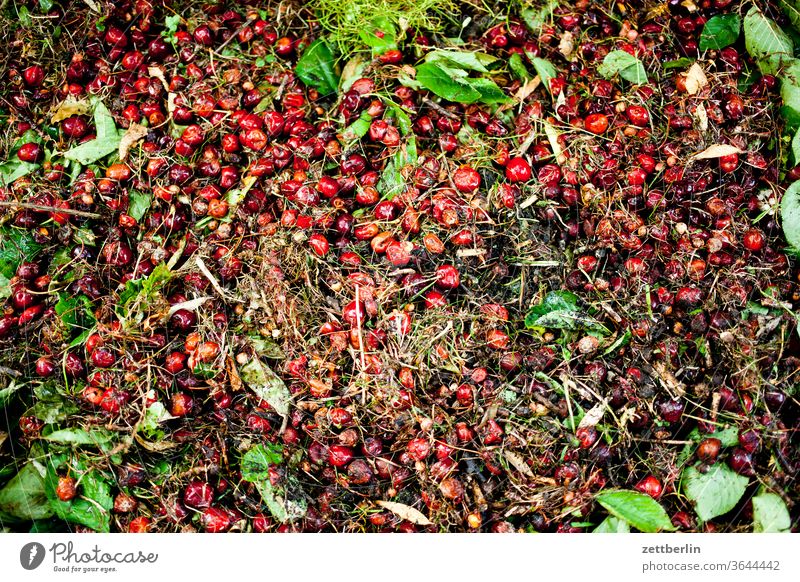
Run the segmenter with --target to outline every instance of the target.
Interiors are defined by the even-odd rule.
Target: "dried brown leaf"
[[[382,501],[376,501],[376,504],[393,513],[402,519],[410,522],[414,524],[423,526],[432,525],[432,522],[428,520],[428,518],[418,510],[410,506],[398,502]]]
[[[718,158],[729,155],[743,153],[740,148],[727,144],[715,144],[692,156],[691,159],[696,160],[711,159]]]
[[[688,95],[695,95],[701,90],[709,84],[706,76],[702,68],[699,63],[695,62],[689,69],[687,73],[685,84]]]
[[[518,471],[529,477],[533,478],[534,474],[531,469],[527,464],[522,457],[515,453],[509,450],[504,450],[503,453],[505,457],[512,466]]]
[[[132,122],[120,141],[119,148],[119,158],[124,161],[126,158],[130,148],[147,135],[148,130],[145,126]]]

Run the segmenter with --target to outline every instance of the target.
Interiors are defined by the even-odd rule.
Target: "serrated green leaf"
[[[351,142],[358,140],[368,133],[372,121],[372,117],[368,111],[364,111],[359,117],[346,128],[342,134],[342,138],[346,141]]]
[[[780,212],[782,228],[787,241],[794,249],[800,249],[800,181],[796,181],[789,186],[784,193],[780,205]]]
[[[745,16],[743,23],[746,50],[757,63],[762,74],[776,74],[783,64],[793,60],[793,43],[789,36],[772,20],[764,15],[757,7],[753,6]]]
[[[138,222],[140,222],[152,204],[152,195],[148,192],[144,192],[136,190],[129,191],[129,203],[128,214]]]
[[[64,157],[84,165],[89,165],[117,151],[122,137],[116,127],[113,117],[106,106],[99,98],[94,98],[93,103],[93,111],[96,134],[95,139],[78,145],[64,153]]]
[[[605,508],[614,516],[625,521],[642,532],[651,533],[662,531],[673,531],[675,528],[666,512],[660,504],[648,495],[633,491],[618,490],[614,491],[603,491],[596,496],[596,501]]]
[[[739,36],[741,25],[741,20],[738,14],[725,14],[713,16],[705,24],[699,40],[699,48],[704,51],[707,50],[718,50],[734,44]]]
[[[281,445],[272,443],[265,444],[259,444],[253,447],[244,454],[241,460],[241,469],[242,479],[252,482],[256,482],[262,480],[270,480],[269,470],[270,466],[282,464],[283,460],[283,449]]]
[[[20,263],[30,261],[40,252],[43,247],[35,241],[30,233],[26,230],[14,228],[0,228],[0,272],[8,278],[13,278]]]
[[[557,71],[551,62],[545,59],[538,57],[533,57],[531,61],[543,85],[548,90],[546,91],[551,92],[550,85],[550,80],[557,76]]]
[[[115,438],[114,433],[104,429],[95,429],[90,431],[74,428],[76,429],[61,429],[42,436],[43,439],[54,443],[80,446],[81,445],[88,445],[99,446],[109,442]]]
[[[725,463],[718,463],[708,468],[705,474],[699,472],[696,467],[692,466],[685,468],[682,476],[683,490],[687,497],[694,502],[697,515],[702,521],[707,521],[724,514],[734,508],[744,494],[749,481],[747,477],[734,473]]]
[[[47,465],[47,470],[44,487],[45,493],[56,516],[65,521],[86,526],[100,533],[108,533],[110,529],[110,512],[113,506],[113,500],[110,485],[96,469],[87,469],[80,461],[74,460],[70,463],[70,474],[78,479],[80,486],[79,496],[70,501],[61,501],[56,492],[59,477],[58,469],[66,464],[64,456],[51,458]]]
[[[495,57],[484,53],[476,52],[445,50],[434,50],[426,55],[425,61],[429,63],[444,62],[445,66],[476,71],[482,73],[487,73],[490,71],[487,67],[499,60]]]
[[[373,57],[378,56],[390,50],[394,50],[398,48],[397,41],[397,30],[393,23],[388,19],[384,17],[378,17],[359,31],[359,35],[362,41],[371,48]]]
[[[753,531],[756,533],[786,533],[790,531],[791,525],[791,518],[785,503],[781,497],[774,493],[763,491],[752,498],[753,510]]]
[[[481,94],[478,90],[459,80],[459,76],[452,69],[444,68],[439,64],[429,63],[423,63],[417,67],[416,80],[426,89],[438,96],[457,103],[472,103],[480,99]]]
[[[647,74],[642,63],[634,56],[623,50],[616,50],[610,52],[604,59],[602,64],[597,68],[597,73],[606,79],[610,79],[617,75],[632,83],[639,84],[643,84],[648,82]]]
[[[0,524],[6,522],[26,521],[46,519],[54,514],[45,492],[44,481],[45,470],[37,462],[28,462],[0,491]]]
[[[0,186],[7,186],[11,184],[16,180],[30,173],[39,168],[39,164],[24,162],[18,159],[11,159],[0,165]]]
[[[553,12],[559,5],[559,0],[545,0],[544,4],[537,8],[531,7],[523,9],[520,14],[524,22],[533,33],[539,34],[542,27],[550,22]]]
[[[397,127],[403,137],[407,135],[412,131],[412,123],[410,118],[406,112],[401,107],[394,105],[389,105],[387,113],[388,117],[393,118],[396,122]]]
[[[587,329],[597,331],[601,333],[610,333],[605,327],[578,306],[578,297],[569,291],[552,291],[546,295],[541,303],[530,308],[525,318],[525,324],[528,329],[539,328],[564,329],[568,330]]]
[[[665,62],[662,66],[663,70],[669,70],[675,68],[679,68],[683,69],[688,67],[692,65],[696,60],[684,57],[683,57],[678,59]]]
[[[630,527],[626,521],[613,516],[607,516],[593,531],[593,533],[630,533]]]
[[[336,92],[339,82],[339,78],[335,69],[335,60],[332,48],[325,39],[318,39],[309,45],[297,62],[295,69],[296,74],[305,84],[318,90],[322,96]]]
[[[479,101],[488,104],[496,104],[509,103],[513,101],[510,97],[506,95],[496,83],[490,79],[484,77],[467,79],[469,84],[480,93]]]
[[[11,379],[8,385],[3,388],[0,388],[0,408],[4,408],[12,398],[17,391],[21,388],[22,384],[17,384],[15,380]]]
[[[519,80],[524,81],[531,78],[530,74],[525,66],[521,56],[517,53],[513,53],[509,59],[508,63],[509,67],[512,72]]]

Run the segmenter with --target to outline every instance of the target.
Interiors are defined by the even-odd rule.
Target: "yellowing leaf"
[[[402,519],[410,522],[414,524],[424,526],[433,524],[420,511],[410,506],[398,502],[382,501],[377,501],[376,504],[393,513]]]
[[[76,115],[86,115],[92,112],[92,106],[87,100],[79,100],[70,94],[66,100],[60,103],[51,117],[51,121],[55,123]]]

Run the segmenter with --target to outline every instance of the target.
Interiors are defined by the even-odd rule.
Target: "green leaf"
[[[271,338],[253,334],[253,335],[248,336],[251,344],[256,353],[262,356],[272,359],[283,359],[285,355],[281,347]]]
[[[630,529],[628,523],[626,521],[613,516],[607,516],[593,531],[593,533],[630,533]]]
[[[625,521],[642,532],[651,533],[662,531],[671,531],[675,529],[665,510],[658,502],[648,495],[633,491],[618,490],[614,491],[603,491],[596,496],[597,502],[605,508],[614,516]]]
[[[74,147],[64,153],[64,157],[77,162],[83,165],[88,165],[94,163],[118,150],[120,139],[117,135],[104,138],[97,138]]]
[[[718,50],[734,44],[739,36],[741,25],[741,20],[738,14],[732,14],[716,15],[707,21],[702,31],[699,42],[699,48],[704,51],[707,50]]]
[[[506,95],[498,85],[493,81],[487,78],[482,77],[468,79],[469,85],[480,92],[480,102],[488,104],[496,104],[509,103],[513,101],[510,97]]]
[[[0,228],[0,271],[5,277],[10,278],[14,276],[20,263],[30,261],[40,252],[43,247],[36,242],[27,230],[12,228]]]
[[[497,58],[487,54],[478,52],[457,51],[449,50],[434,50],[426,55],[425,62],[432,63],[443,62],[446,67],[454,67],[462,69],[473,70],[482,73],[489,73],[488,66],[496,62]]]
[[[753,509],[753,531],[756,533],[786,533],[790,531],[791,525],[791,518],[785,503],[781,497],[776,494],[765,491],[762,491],[752,499]]]
[[[17,384],[14,379],[11,379],[9,383],[6,387],[0,389],[0,408],[4,408],[8,403],[16,392],[21,388],[22,384]]]
[[[336,92],[339,81],[335,68],[335,60],[332,49],[326,40],[318,39],[309,45],[297,62],[295,69],[297,75],[305,84],[318,90],[322,96]]]
[[[520,14],[529,29],[536,34],[540,32],[542,27],[550,22],[554,10],[559,4],[559,0],[545,0],[545,4],[538,8],[531,7],[522,10]]]
[[[146,409],[144,417],[140,425],[139,425],[145,435],[151,439],[162,438],[164,433],[159,428],[161,423],[176,418],[169,413],[164,405],[159,401],[154,402]]]
[[[509,67],[512,72],[519,80],[524,81],[531,78],[530,74],[525,65],[521,57],[518,53],[513,53],[509,59],[508,63]]]
[[[481,93],[475,88],[459,80],[457,75],[450,68],[443,68],[440,64],[424,63],[417,67],[416,80],[426,89],[438,96],[457,103],[472,103],[481,99]]]
[[[789,19],[792,25],[796,31],[800,31],[800,7],[796,0],[779,0],[778,5],[780,6],[781,10]]]
[[[384,199],[390,200],[402,191],[405,186],[405,180],[401,171],[406,166],[416,164],[417,157],[416,141],[412,135],[406,143],[402,145],[392,158],[386,164],[376,187],[382,195]]]
[[[745,16],[743,25],[746,50],[757,63],[762,74],[776,74],[783,64],[793,59],[793,44],[789,36],[772,20],[764,15],[757,7],[753,6]]]
[[[48,462],[45,480],[45,493],[56,516],[65,521],[86,526],[100,533],[108,533],[110,529],[110,511],[113,506],[113,499],[111,495],[111,487],[99,472],[94,469],[88,470],[79,460],[73,460],[70,464],[70,474],[76,477],[79,482],[79,496],[68,502],[61,501],[56,494],[59,476],[57,470],[64,465],[64,457],[55,457]]]
[[[66,444],[79,446],[82,445],[88,445],[99,446],[109,442],[114,439],[114,433],[104,429],[97,429],[89,431],[81,429],[61,429],[42,437],[45,440],[61,444]]]
[[[394,118],[397,126],[402,136],[408,135],[412,130],[412,123],[407,113],[400,107],[396,105],[389,105],[387,113],[387,117]]]
[[[557,77],[557,71],[551,62],[545,59],[538,57],[533,57],[531,61],[544,87],[550,92],[550,79]]]
[[[148,277],[127,282],[125,288],[121,293],[116,308],[120,317],[129,317],[129,308],[136,302],[142,302],[146,304],[152,304],[158,297],[161,294],[162,290],[171,279],[173,274],[165,263],[160,263],[154,269]]]
[[[11,283],[10,279],[4,275],[5,274],[0,273],[0,300],[6,299],[11,296],[12,292]]]
[[[597,69],[598,74],[607,79],[611,79],[617,74],[627,81],[637,84],[643,84],[648,82],[647,74],[642,63],[637,58],[625,51],[621,50],[616,50],[610,52],[604,59],[602,64]]]
[[[256,482],[262,480],[270,480],[269,467],[272,465],[280,465],[283,461],[283,450],[282,445],[271,443],[257,445],[251,448],[241,459],[241,469],[242,479],[252,482]]]
[[[24,176],[32,172],[40,166],[34,163],[24,162],[18,159],[11,159],[0,165],[0,186],[5,186],[9,185],[19,178]]]
[[[269,479],[262,480],[255,483],[257,489],[270,512],[274,518],[283,523],[304,517],[307,511],[307,503],[298,481],[292,475],[285,478],[287,487],[273,486]]]
[[[274,409],[276,413],[284,417],[288,416],[291,397],[288,389],[283,381],[271,368],[257,357],[253,357],[247,364],[241,366],[240,371],[241,378],[260,399],[265,401]]]
[[[96,320],[93,313],[90,299],[84,295],[69,295],[61,292],[59,300],[54,307],[57,314],[68,328],[84,330],[90,328],[95,324]]]
[[[795,131],[795,132],[791,142],[791,149],[794,162],[795,166],[800,163],[800,129]]]
[[[665,70],[669,70],[675,68],[686,68],[692,65],[696,60],[684,57],[683,57],[678,59],[665,62],[661,67]]]
[[[78,145],[64,153],[64,157],[84,165],[89,165],[113,153],[118,150],[122,135],[118,132],[113,117],[106,106],[99,98],[94,98],[93,103],[93,111],[96,134],[95,139]]]
[[[683,490],[686,496],[694,502],[697,515],[701,520],[706,521],[726,513],[734,508],[744,494],[749,481],[747,477],[734,473],[725,463],[719,463],[710,467],[705,474],[701,473],[693,466],[688,467],[682,472]]]
[[[345,141],[352,142],[358,140],[368,133],[372,121],[372,117],[368,111],[364,111],[359,117],[344,130],[342,137]]]
[[[77,406],[70,400],[56,390],[52,385],[47,384],[43,384],[34,388],[34,393],[37,401],[27,413],[35,416],[46,424],[52,424],[65,421],[71,415],[79,410]]]
[[[152,203],[152,195],[149,193],[136,190],[129,191],[129,203],[128,214],[138,222],[140,222],[151,205]]]
[[[50,518],[53,514],[53,510],[45,494],[44,481],[45,469],[35,462],[28,462],[0,491],[0,523],[12,521],[29,521]]]
[[[267,443],[257,445],[251,448],[241,459],[241,472],[243,480],[254,483],[269,511],[279,522],[285,522],[303,517],[307,509],[307,504],[299,482],[288,472],[282,477],[280,483],[276,485],[272,484],[269,470],[271,466],[283,464],[282,445]]]
[[[794,249],[800,250],[800,181],[795,181],[786,189],[781,200],[780,211],[782,228],[787,241]]]
[[[584,329],[594,330],[603,333],[610,333],[606,328],[577,305],[578,297],[569,291],[551,291],[541,303],[530,308],[525,318],[525,325],[528,329],[537,328],[547,328],[571,330]]]
[[[393,23],[388,19],[384,17],[379,17],[374,19],[369,25],[359,31],[359,36],[364,43],[371,48],[373,57],[378,56],[388,51],[397,49],[397,32]]]

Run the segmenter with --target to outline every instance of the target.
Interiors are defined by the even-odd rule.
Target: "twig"
[[[0,373],[5,374],[12,377],[17,378],[22,376],[22,373],[17,370],[12,369],[4,366],[0,366]]]
[[[66,208],[60,208],[36,204],[30,203],[10,201],[0,201],[0,207],[17,207],[27,209],[73,215],[81,217],[99,219],[103,217],[99,214]]]
[[[355,294],[357,333],[360,353],[361,367],[362,372],[366,369],[364,347],[362,336],[360,310],[360,302],[359,291],[360,287],[356,283],[355,290]],[[362,403],[366,403],[366,383],[362,387]]]
[[[460,117],[452,112],[446,109],[437,103],[428,98],[423,98],[423,102],[441,114],[454,119],[460,119]]]

